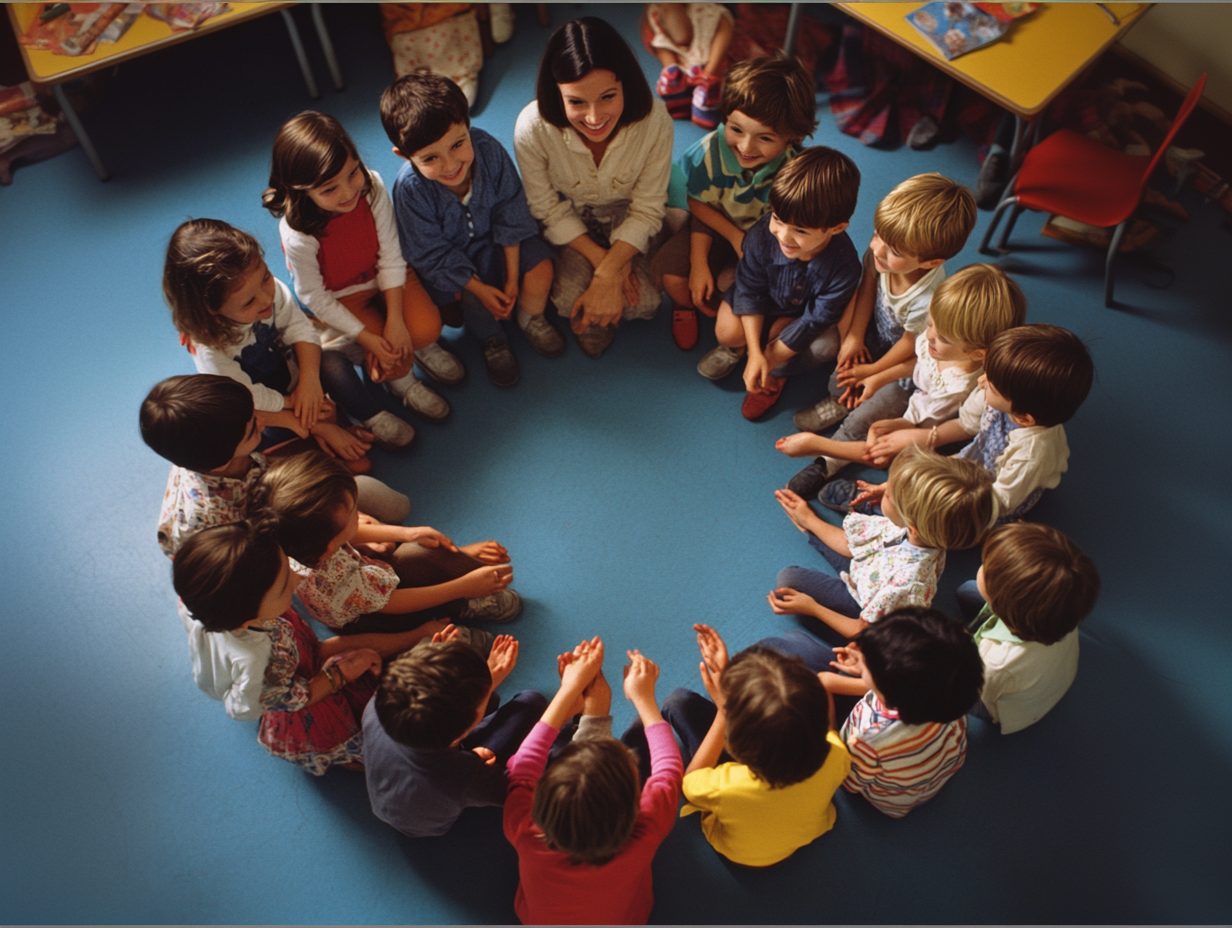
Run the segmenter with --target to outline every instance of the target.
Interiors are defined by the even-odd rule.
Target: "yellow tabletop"
[[[92,53],[78,56],[63,55],[20,45],[28,75],[34,83],[57,83],[89,72],[103,66],[111,66],[161,48],[187,41],[209,32],[237,24],[294,4],[287,2],[243,2],[230,4],[228,11],[210,18],[196,29],[176,32],[164,22],[145,14],[140,15],[118,41],[113,43],[98,43]],[[16,34],[20,37],[41,6],[36,3],[5,4]]]
[[[835,6],[909,49],[938,68],[1017,115],[1028,120],[1038,114],[1114,41],[1126,32],[1150,7],[1145,3],[1113,3],[1103,4],[1120,20],[1118,25],[1095,3],[1044,3],[1033,13],[1014,22],[1002,39],[949,61],[905,17],[924,2],[840,2]]]

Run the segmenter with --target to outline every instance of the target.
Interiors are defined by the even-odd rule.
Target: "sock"
[[[417,379],[412,372],[402,377],[395,380],[387,381],[388,388],[397,396],[402,397],[416,383]]]
[[[533,317],[519,306],[516,312],[516,317],[519,327],[524,330]]]
[[[826,475],[827,479],[836,475],[848,462],[838,458],[822,455],[817,459],[826,465]]]

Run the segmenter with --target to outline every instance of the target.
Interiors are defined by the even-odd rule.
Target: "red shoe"
[[[786,379],[772,376],[767,376],[766,386],[757,391],[747,393],[741,407],[742,414],[748,421],[755,421],[761,418],[772,409],[779,399],[786,383]]]
[[[674,342],[681,349],[687,351],[696,347],[699,339],[699,327],[697,311],[691,308],[679,306],[673,306],[671,331]]]
[[[677,65],[672,64],[663,68],[656,83],[656,92],[664,101],[669,113],[673,119],[689,119],[691,115],[692,84],[688,75]]]

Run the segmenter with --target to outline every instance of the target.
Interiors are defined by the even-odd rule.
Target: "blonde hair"
[[[973,264],[965,267],[942,281],[933,294],[930,306],[930,315],[938,333],[944,337],[973,349],[988,349],[994,339],[1002,332],[1024,324],[1026,315],[1026,300],[1021,288],[999,267],[989,264]]]
[[[163,293],[171,309],[173,322],[177,329],[197,344],[222,349],[234,343],[242,326],[220,314],[219,310],[254,263],[263,260],[263,249],[253,236],[220,220],[204,218],[186,221],[177,228],[170,239],[164,265]]]
[[[874,228],[879,238],[896,251],[923,261],[951,258],[962,249],[976,221],[977,209],[974,197],[968,189],[936,172],[914,175],[901,182],[881,200],[874,214]]]
[[[726,76],[722,93],[721,114],[725,123],[736,110],[763,124],[797,144],[806,137],[811,136],[817,127],[815,82],[812,76],[796,58],[779,54],[744,60],[732,66]]]
[[[991,474],[974,462],[942,455],[918,446],[909,446],[896,457],[889,472],[893,501],[906,525],[915,529],[922,546],[949,550],[969,548],[979,543],[995,521],[997,510]]]

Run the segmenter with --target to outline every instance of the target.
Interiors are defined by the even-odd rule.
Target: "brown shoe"
[[[610,347],[615,335],[615,326],[604,326],[590,325],[582,332],[577,335],[578,342],[585,355],[597,359]]]

